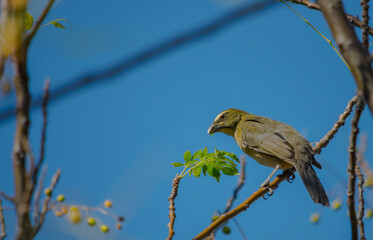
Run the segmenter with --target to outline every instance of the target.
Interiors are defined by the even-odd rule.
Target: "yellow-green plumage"
[[[324,189],[321,184],[312,167],[313,165],[321,169],[321,165],[316,161],[310,143],[298,133],[295,129],[288,125],[268,118],[254,115],[238,109],[228,109],[218,115],[208,130],[209,135],[215,132],[222,132],[233,137],[240,148],[248,155],[261,164],[270,167],[284,169],[295,167],[299,173],[311,197],[315,203],[321,203],[322,205],[329,206],[329,201]]]

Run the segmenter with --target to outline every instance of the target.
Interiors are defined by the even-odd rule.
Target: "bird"
[[[289,125],[272,119],[252,114],[242,110],[232,108],[219,113],[208,130],[208,134],[212,134],[216,132],[220,132],[233,137],[242,151],[262,165],[274,168],[270,175],[261,185],[261,187],[268,188],[272,194],[273,192],[269,185],[271,179],[277,170],[288,170],[294,167],[299,174],[314,203],[321,204],[325,206],[329,206],[329,200],[324,188],[316,174],[312,166],[322,169],[321,165],[315,159],[311,144],[296,130]]]

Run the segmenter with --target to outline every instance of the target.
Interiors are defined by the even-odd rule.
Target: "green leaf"
[[[65,27],[56,20],[51,22],[49,22],[57,28],[67,29]]]
[[[201,160],[207,156],[207,148],[206,146],[200,154],[200,158]]]
[[[217,182],[219,183],[220,178],[220,174],[218,177],[214,177]]]
[[[222,171],[223,174],[230,176],[238,175],[238,173],[237,169],[228,167],[223,167],[221,171]]]
[[[191,171],[193,171],[193,175],[198,178],[200,175],[202,168],[203,167],[199,166],[195,168]]]
[[[31,16],[27,11],[25,14],[25,28],[26,30],[30,30],[32,28],[34,21],[32,14]]]
[[[202,167],[202,171],[204,175],[205,177],[206,175],[207,169],[208,169],[207,165],[203,165]]]
[[[233,153],[226,153],[226,155],[230,157],[232,159],[239,163],[240,162],[236,155]]]
[[[194,165],[199,162],[201,161],[197,160],[191,160],[193,161],[189,161],[184,164],[189,167],[190,167]]]
[[[198,150],[200,151],[195,152],[192,157],[192,160],[196,159],[200,154],[202,150]]]
[[[220,173],[215,167],[211,166],[209,166],[207,170],[208,174],[212,177],[220,177],[221,174]]]
[[[190,161],[192,156],[190,151],[189,150],[185,152],[183,157],[184,159],[184,161],[189,162]]]
[[[170,164],[173,165],[175,167],[179,167],[184,166],[184,164],[177,162],[172,163]]]

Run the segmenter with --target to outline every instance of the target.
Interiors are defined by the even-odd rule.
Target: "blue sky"
[[[319,141],[339,117],[356,91],[355,83],[347,68],[328,44],[295,14],[278,1],[274,7],[239,21],[217,33],[177,49],[116,78],[84,89],[49,105],[46,163],[48,167],[48,180],[57,168],[62,168],[62,176],[55,193],[63,193],[70,204],[100,205],[107,197],[115,203],[112,211],[124,216],[126,220],[121,231],[116,230],[112,219],[97,214],[100,219],[114,229],[106,236],[97,229],[88,228],[84,223],[75,226],[49,213],[46,224],[37,239],[118,239],[163,239],[167,237],[168,203],[172,178],[181,171],[170,166],[170,162],[181,161],[185,150],[196,151],[207,146],[210,151],[215,147],[241,155],[241,151],[232,138],[222,134],[207,135],[207,129],[218,113],[232,107],[275,119],[290,124],[311,142]],[[72,28],[64,31],[50,26],[40,29],[30,48],[29,67],[31,90],[34,96],[40,94],[46,77],[51,77],[51,89],[78,75],[100,69],[182,32],[196,27],[249,2],[245,0],[133,1],[60,1],[56,2],[46,20],[65,18],[72,22]],[[314,204],[297,174],[295,183],[283,183],[269,200],[260,199],[236,218],[249,239],[350,239],[350,231],[344,197],[342,209],[337,212]],[[176,204],[175,239],[190,239],[210,224],[213,211],[223,209],[237,182],[237,177],[222,177],[220,184],[207,177],[197,179],[185,177],[181,182]],[[325,162],[346,178],[348,137],[350,132],[350,117],[343,128],[317,158],[321,163]],[[0,165],[0,188],[9,193],[13,192],[11,155],[14,124],[14,119],[0,123],[1,160]],[[239,194],[236,205],[247,198],[267,177],[271,170],[247,157],[247,177],[245,185]],[[331,199],[344,196],[346,191],[325,166],[317,172]],[[327,37],[331,36],[321,13],[299,6],[292,5]],[[34,151],[38,154],[41,128],[41,110],[32,110],[32,122],[30,136]],[[360,125],[361,132],[372,135],[372,115],[364,110]],[[39,14],[46,1],[30,1],[29,11],[34,17]],[[231,221],[232,234],[228,236],[218,233],[218,239],[240,239],[240,233]],[[311,225],[308,220],[310,213],[320,211],[323,217],[318,225]],[[359,3],[350,2],[346,7],[350,15],[360,14]],[[0,99],[0,109],[4,109],[15,100],[13,95]],[[15,222],[12,212],[6,212],[10,233]],[[366,221],[367,239],[373,236],[371,221]],[[372,141],[368,139],[367,159],[372,159]]]

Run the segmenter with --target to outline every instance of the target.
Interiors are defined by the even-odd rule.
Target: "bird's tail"
[[[315,203],[319,203],[325,206],[329,206],[329,200],[327,195],[320,181],[311,165],[312,164],[310,164],[306,162],[300,161],[295,164],[295,167],[300,176],[303,181],[304,184],[312,199]]]

